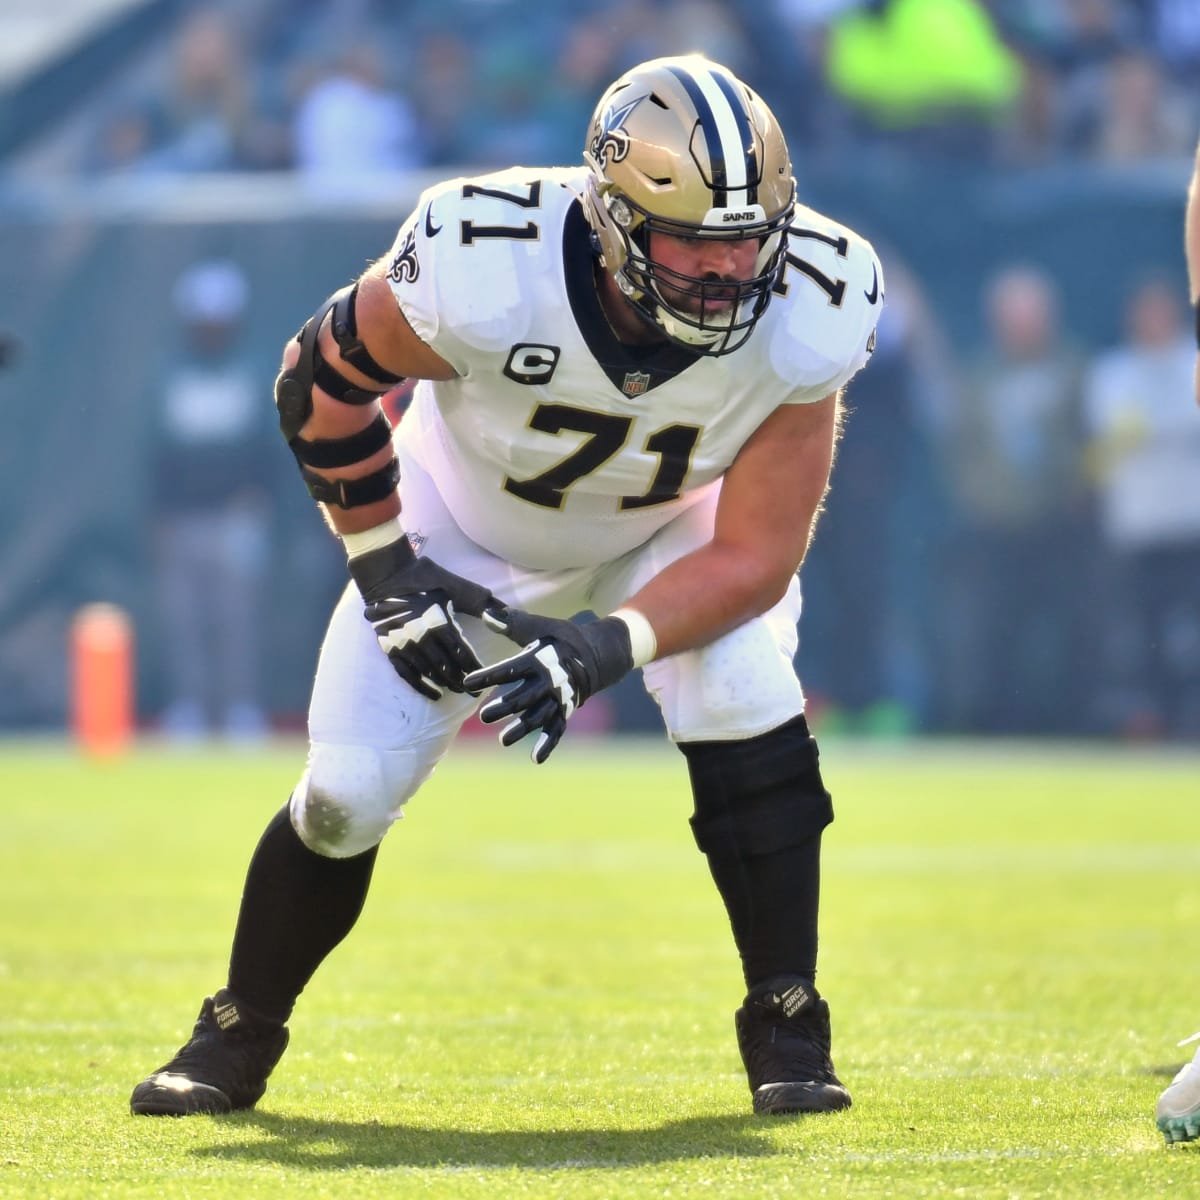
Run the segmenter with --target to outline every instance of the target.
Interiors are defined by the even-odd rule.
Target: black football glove
[[[480,617],[490,608],[503,612],[503,607],[487,588],[451,573],[425,557],[417,558],[405,537],[390,545],[350,559],[348,568],[365,601],[365,615],[375,629],[377,640],[401,678],[422,695],[437,701],[445,689],[462,694],[465,674],[482,666],[456,618],[458,611]]]
[[[536,729],[540,731],[531,756],[535,763],[544,763],[565,732],[567,720],[590,696],[622,679],[633,667],[629,628],[621,619],[609,617],[586,624],[534,615],[515,608],[490,608],[483,614],[486,624],[524,647],[519,653],[486,668],[472,671],[464,681],[465,690],[477,693],[495,685],[515,684],[483,705],[479,719],[488,724],[514,717],[500,732],[500,742],[508,747]]]

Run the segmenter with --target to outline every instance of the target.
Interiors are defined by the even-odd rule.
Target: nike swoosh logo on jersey
[[[870,292],[864,291],[864,295],[869,304],[874,305],[877,301],[879,296],[877,267],[873,263],[873,282]]]
[[[435,227],[432,223],[431,217],[432,209],[432,203],[427,208],[425,216],[424,230],[426,238],[432,238],[444,227],[440,225]]]

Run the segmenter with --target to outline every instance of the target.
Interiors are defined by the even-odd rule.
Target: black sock
[[[690,824],[727,910],[748,990],[780,974],[814,978],[816,972],[821,835],[833,818],[832,801],[820,775],[818,749],[802,714],[780,726],[752,738],[710,742],[683,742],[678,745],[688,763],[695,808]]]
[[[323,960],[350,931],[361,912],[367,894],[378,847],[349,858],[339,859],[320,856],[305,846],[293,828],[286,804],[268,825],[252,857],[246,879],[230,960],[229,988],[255,1012],[273,1020],[286,1021],[299,994]]]
[[[711,852],[707,855],[710,871],[725,904],[748,989],[776,975],[800,975],[812,980],[815,976],[817,957],[821,834],[817,834],[773,854],[748,856],[732,852]]]

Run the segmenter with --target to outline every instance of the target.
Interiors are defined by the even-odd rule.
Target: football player
[[[1200,1047],[1191,1061],[1183,1066],[1160,1096],[1156,1106],[1156,1124],[1168,1143],[1196,1140],[1200,1135]],[[1200,146],[1198,144],[1187,193],[1184,236],[1186,265],[1190,296],[1194,311],[1197,345],[1200,349]],[[1196,401],[1200,405],[1200,353],[1198,356],[1194,380]],[[1181,1047],[1200,1038],[1198,1034],[1181,1042]]]
[[[1160,1095],[1156,1105],[1156,1125],[1168,1143],[1192,1141],[1200,1137],[1200,1049],[1196,1050],[1192,1060],[1183,1065],[1173,1078],[1172,1082]],[[1182,1046],[1200,1039],[1199,1033],[1178,1043]]]
[[[351,583],[334,613],[320,654],[310,710],[308,763],[288,802],[269,824],[250,861],[226,984],[205,1000],[190,1042],[132,1092],[135,1114],[215,1113],[254,1106],[286,1045],[292,1007],[319,964],[352,928],[365,900],[378,844],[477,706],[508,746],[532,734],[535,763],[550,756],[576,708],[638,667],[687,766],[694,798],[693,833],[727,909],[747,988],[734,1025],[757,1113],[828,1112],[852,1103],[831,1062],[829,1006],[815,988],[820,842],[832,814],[794,665],[800,604],[797,575],[826,492],[839,428],[840,392],[869,357],[884,293],[881,267],[870,245],[849,229],[798,204],[786,140],[764,101],[725,68],[700,56],[652,60],[623,74],[598,102],[578,169],[522,169],[444,183],[425,192],[388,252],[350,287],[325,300],[287,348],[275,391],[281,427],[308,487],[346,548]],[[403,376],[420,380],[393,437],[377,399]]]

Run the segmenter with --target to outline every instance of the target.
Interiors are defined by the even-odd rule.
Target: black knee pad
[[[688,763],[695,806],[690,822],[697,845],[705,853],[731,848],[747,856],[767,855],[790,848],[820,833],[833,819],[832,800],[820,777],[818,747],[803,715],[758,737],[736,741],[678,743]]]

